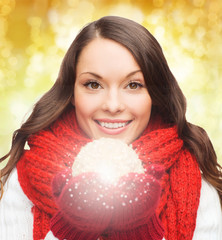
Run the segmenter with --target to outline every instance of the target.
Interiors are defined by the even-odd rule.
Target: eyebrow
[[[95,73],[91,72],[84,72],[79,75],[80,76],[84,74],[89,74],[99,79],[101,79],[103,78],[99,75]],[[143,73],[142,72],[141,70],[136,70],[132,72],[127,75],[126,77],[128,77],[132,76],[137,73],[139,72]]]

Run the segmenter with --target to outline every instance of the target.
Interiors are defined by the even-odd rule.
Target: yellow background
[[[177,79],[187,99],[188,104],[187,115],[188,120],[206,129],[215,147],[220,163],[222,163],[221,137],[222,129],[222,6],[221,0],[136,0],[127,0],[123,1],[113,0],[96,0],[92,1],[84,0],[0,0],[0,156],[7,153],[10,147],[11,137],[14,130],[19,127],[25,116],[30,110],[36,100],[51,87],[56,78],[64,54],[81,27],[89,22],[105,15],[117,15],[130,18],[140,23],[149,29],[151,33],[155,36],[162,46],[170,67]]]

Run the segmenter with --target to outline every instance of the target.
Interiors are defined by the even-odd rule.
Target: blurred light
[[[198,15],[193,14],[189,16],[188,15],[187,22],[191,25],[195,25],[197,23],[198,19]]]
[[[203,56],[206,51],[205,52],[205,47],[201,44],[200,44],[197,46],[196,47],[194,51],[194,53],[198,58],[199,56],[199,58]]]
[[[4,58],[8,58],[11,54],[11,52],[9,48],[3,48],[1,52],[2,57]]]
[[[71,24],[73,20],[73,17],[72,16],[67,14],[67,15],[62,16],[61,21],[64,25],[68,24],[66,25],[73,25]]]
[[[0,57],[0,64],[1,68],[4,68],[6,66],[5,59],[1,59]]]
[[[25,50],[26,54],[30,55],[31,56],[35,53],[36,49],[35,45],[33,44],[29,45]]]
[[[186,19],[181,16],[181,11],[177,9],[173,9],[170,13],[171,16],[174,22],[178,24],[182,25]],[[185,23],[183,26],[185,27]]]
[[[151,14],[148,15],[146,19],[147,19],[147,21],[149,24],[158,25],[161,19],[161,16],[165,16],[163,15],[163,11],[159,9],[160,10],[156,10],[156,9],[152,11]]]
[[[0,106],[1,126],[9,132],[15,130],[15,123],[13,119],[9,120],[11,101],[19,102],[21,112],[26,102],[30,106],[31,95],[34,98],[50,87],[57,77],[62,59],[66,51],[79,31],[85,24],[105,15],[116,15],[126,17],[145,25],[161,44],[172,72],[176,77],[187,99],[190,121],[202,124],[211,135],[217,147],[216,151],[220,153],[221,160],[222,150],[220,150],[220,141],[222,129],[222,124],[220,120],[222,116],[221,100],[222,74],[222,26],[221,22],[222,12],[221,0],[191,0],[187,2],[182,0],[178,1],[156,0],[148,1],[144,0],[134,1],[125,0],[105,1],[97,0],[93,1],[87,0],[67,0],[63,1],[57,0],[46,1],[10,0],[0,0]],[[5,137],[0,130],[0,154],[4,147]],[[16,97],[15,88],[19,91],[24,90],[21,96]]]
[[[208,19],[208,23],[209,25],[213,25],[218,24],[217,20],[218,22],[218,17],[216,13],[211,12],[210,14],[209,12]]]
[[[21,121],[21,119],[23,119],[25,114],[28,110],[30,106],[27,106],[27,103],[23,102],[23,101],[22,97],[16,94],[15,95],[16,97],[11,99],[10,105],[9,108],[10,106],[10,111],[11,113],[14,117],[14,121],[18,123],[22,122]]]
[[[10,57],[8,61],[11,66],[14,67],[18,64],[18,61],[16,57]]]
[[[120,16],[127,18],[129,18],[139,23],[142,23],[144,20],[144,16],[141,10],[135,6],[129,4],[125,4],[121,3],[121,4],[114,5],[110,7],[108,16],[109,15]]]
[[[162,7],[164,2],[164,0],[153,0],[153,5],[156,7]]]
[[[165,32],[165,28],[161,26],[157,26],[159,27],[155,28],[155,30],[154,34],[158,41],[159,41],[163,40]]]
[[[27,19],[28,24],[33,27],[39,27],[41,25],[42,19],[39,17],[32,17],[34,16],[30,17]]]
[[[4,36],[6,31],[7,25],[7,23],[5,19],[4,18],[0,18],[0,36]],[[0,47],[2,45],[1,41],[0,43]]]
[[[16,73],[11,71],[5,71],[5,77],[4,81],[6,86],[8,87],[12,87],[16,85]]]
[[[70,7],[74,7],[78,6],[78,5],[80,2],[80,0],[67,0],[67,2]]]
[[[30,88],[34,86],[35,84],[36,83],[34,78],[32,77],[27,77],[24,79],[24,83],[25,87]],[[28,73],[27,75],[29,75]]]
[[[192,73],[194,69],[194,59],[183,56],[185,57],[180,56],[180,58],[175,57],[175,59],[179,59],[179,61],[172,67],[172,71],[179,83],[180,82],[185,82],[187,79]]]
[[[57,47],[63,49],[65,51],[67,50],[70,45],[73,41],[75,37],[78,33],[79,32],[79,28],[74,26],[72,28],[71,26],[67,32],[67,28],[63,27],[61,27],[57,30],[59,30],[55,39],[55,40]]]
[[[30,63],[27,69],[27,73],[30,74],[34,73],[33,72],[33,71],[36,72],[42,72],[43,68],[44,67],[42,63],[43,63],[43,54],[40,52],[36,52],[30,59]]]
[[[4,88],[3,80],[4,76],[4,74],[3,70],[0,69],[0,91],[3,87]]]
[[[0,10],[0,15],[5,16],[9,14],[11,12],[12,8],[8,5],[3,5]]]
[[[50,11],[49,9],[47,16],[48,14],[48,18],[51,25],[52,23],[54,25],[58,23],[58,14],[56,10],[52,9]]]
[[[195,33],[198,39],[200,40],[204,37],[206,33],[206,29],[203,27],[200,26],[196,28]]]
[[[185,34],[186,35],[182,35],[179,40],[180,40],[180,43],[182,47],[186,49],[190,49],[192,46],[192,42],[190,38]]]
[[[77,19],[76,20],[75,22],[72,22],[76,24],[79,23],[82,25],[84,25],[90,21],[91,21],[93,14],[95,10],[95,7],[93,3],[92,2],[83,0],[84,1],[80,1],[76,9],[75,10],[75,15],[74,13],[74,9],[70,9],[69,12],[73,19]]]
[[[193,0],[193,5],[196,7],[203,7],[204,3],[205,5],[205,0]]]

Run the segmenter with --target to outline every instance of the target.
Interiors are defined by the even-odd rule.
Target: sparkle
[[[130,172],[144,173],[144,169],[142,165],[141,161],[138,157],[137,153],[133,150],[132,146],[127,145],[126,143],[118,139],[106,138],[101,138],[88,143],[83,147],[82,147],[76,158],[72,167],[72,175],[76,176],[82,173],[91,172],[98,173],[100,177],[105,184],[108,183],[114,184],[118,181],[120,177],[126,175]],[[123,182],[122,185],[126,185],[126,182]],[[105,190],[109,190],[106,187]],[[81,177],[84,178],[84,175]]]
[[[89,208],[97,204],[107,209],[114,209],[114,206],[106,204],[111,200],[119,199],[119,204],[124,207],[140,199],[137,197],[130,197],[130,191],[135,190],[138,182],[144,182],[144,178],[139,175],[145,173],[142,163],[137,154],[133,148],[120,140],[107,138],[100,138],[89,143],[82,147],[76,158],[72,167],[72,176],[77,176],[81,174],[80,178],[81,178],[80,182],[74,184],[74,188],[83,190],[75,193],[83,196],[79,197],[83,203],[87,203]],[[117,192],[113,195],[111,191],[110,191],[113,187]],[[89,179],[87,173],[96,173],[91,175]],[[130,181],[132,172],[134,180]],[[82,187],[81,181],[83,181],[84,189]],[[71,194],[73,189],[68,189]],[[137,195],[142,195],[144,190]],[[107,195],[108,193],[109,201],[107,201]],[[83,208],[79,207],[77,208],[80,210]],[[72,193],[69,197],[73,197]],[[69,179],[66,180],[68,183]]]

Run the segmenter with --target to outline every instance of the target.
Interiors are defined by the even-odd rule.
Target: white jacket
[[[16,169],[14,169],[10,175],[8,180],[4,188],[4,194],[2,199],[0,202],[0,240],[29,240],[33,239],[33,216],[31,210],[33,204],[27,197],[24,193],[19,183]],[[196,227],[194,234],[193,240],[222,240],[222,209],[221,209],[219,197],[216,190],[208,183],[202,178],[202,182],[200,202],[197,214]],[[46,236],[45,240],[57,240],[50,231]]]

